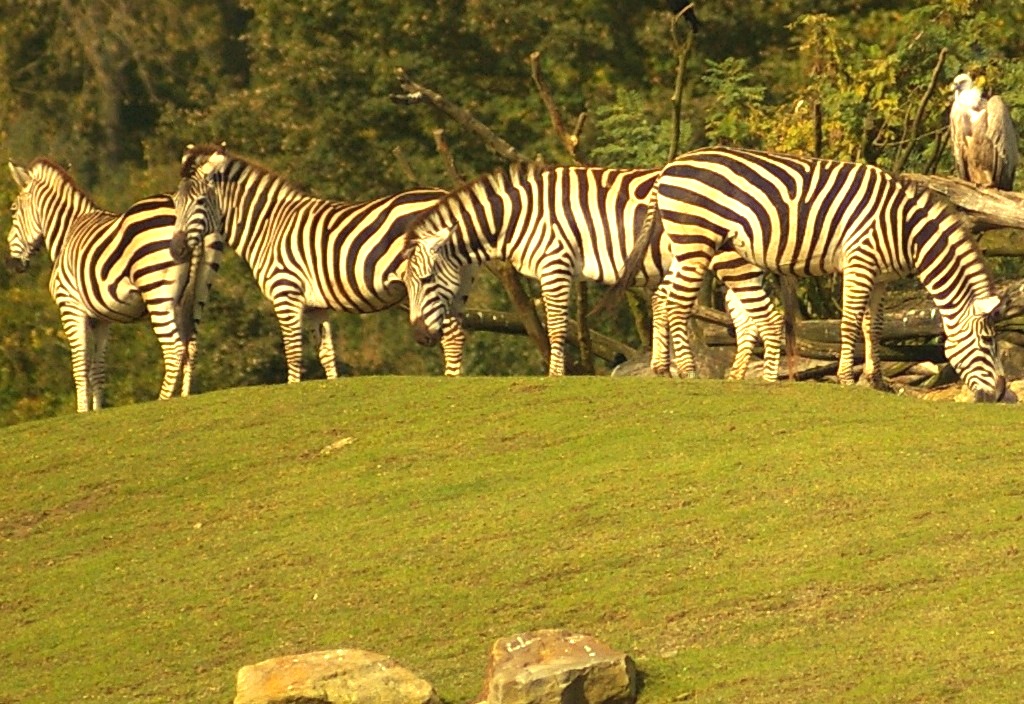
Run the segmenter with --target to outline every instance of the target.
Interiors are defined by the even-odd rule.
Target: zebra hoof
[[[670,370],[669,366],[655,365],[651,367],[652,371],[655,376],[663,377],[667,377],[671,376]]]
[[[881,392],[890,393],[894,392],[893,388],[880,373],[873,375],[861,375],[860,379],[857,381],[857,385],[867,387]]]

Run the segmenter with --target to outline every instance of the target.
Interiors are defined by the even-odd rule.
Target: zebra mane
[[[437,225],[443,222],[446,213],[450,213],[453,204],[458,204],[465,196],[495,183],[503,189],[507,184],[520,182],[525,179],[553,168],[531,162],[514,162],[460,185],[440,198],[433,206],[420,214],[410,225],[406,232],[403,256],[408,257],[420,241],[432,239]]]
[[[98,208],[92,198],[77,182],[67,169],[48,157],[37,157],[27,166],[27,171],[31,172],[36,166],[41,167],[51,172],[55,178],[61,182],[63,186],[73,191],[83,199],[90,206],[94,208]]]
[[[206,144],[202,145],[190,146],[182,158],[181,178],[191,178],[195,176],[197,170],[215,153],[222,153],[227,161],[220,171],[233,174],[232,180],[240,174],[243,170],[259,178],[269,178],[279,181],[287,187],[297,193],[305,193],[306,190],[298,186],[289,179],[270,169],[247,158],[238,156],[228,151],[221,145]],[[235,168],[236,163],[241,166]]]

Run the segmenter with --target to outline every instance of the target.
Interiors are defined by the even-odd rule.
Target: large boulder
[[[487,676],[482,697],[490,704],[634,704],[637,694],[635,666],[629,656],[614,650],[590,636],[563,630],[550,629],[531,632],[496,641],[491,649]]]
[[[440,700],[432,686],[384,655],[355,649],[339,649],[275,658],[241,668],[237,675],[235,704],[440,704]]]

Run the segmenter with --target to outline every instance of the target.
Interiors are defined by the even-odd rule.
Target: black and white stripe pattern
[[[303,318],[313,323],[319,359],[329,379],[337,378],[336,359],[328,316],[330,311],[369,313],[387,309],[406,300],[400,275],[404,232],[415,219],[445,193],[435,189],[418,189],[359,203],[347,204],[306,195],[278,175],[218,147],[188,147],[183,155],[181,178],[176,198],[180,226],[208,216],[221,219],[225,242],[248,264],[263,294],[272,304],[282,330],[289,382],[299,382],[301,374]],[[464,336],[456,318],[447,319],[444,349],[446,375],[460,374]],[[185,232],[176,235],[176,251],[184,252]]]
[[[955,213],[936,199],[873,166],[712,147],[685,154],[662,169],[654,196],[676,262],[661,285],[675,350],[677,370],[684,376],[693,372],[685,326],[709,260],[721,246],[727,246],[761,269],[800,276],[843,272],[842,352],[838,374],[843,383],[853,383],[854,345],[861,331],[865,337],[866,360],[864,374],[876,385],[883,384],[875,350],[881,323],[880,302],[886,279],[915,273],[936,303],[943,322],[947,358],[979,399],[1001,398],[1006,383],[994,351],[992,322],[1003,308],[979,250]],[[639,251],[631,264],[638,269]]]
[[[194,350],[196,297],[204,299],[205,287],[197,290],[196,279],[209,276],[200,261],[175,262],[168,248],[174,231],[175,211],[171,195],[157,195],[138,201],[120,215],[99,209],[77,185],[66,171],[49,160],[36,159],[27,169],[10,163],[11,174],[21,189],[12,207],[12,225],[8,238],[10,254],[20,269],[26,268],[33,253],[45,245],[53,263],[49,290],[59,308],[62,326],[71,350],[78,412],[102,408],[106,374],[105,355],[110,323],[130,323],[148,315],[162,349],[165,372],[159,395],[164,400],[174,394],[184,367],[180,394],[189,393]]]
[[[571,167],[543,167],[515,165],[484,176],[444,197],[411,228],[407,237],[409,262],[405,277],[410,300],[410,319],[418,342],[432,345],[440,334],[442,321],[450,314],[464,267],[490,260],[506,260],[521,274],[539,280],[545,311],[550,348],[549,375],[564,374],[564,342],[571,285],[576,277],[613,285],[645,223],[649,195],[659,171]],[[760,285],[762,271],[734,256],[729,284],[750,290],[759,290],[766,309],[772,308]],[[659,281],[666,269],[667,249],[654,248],[643,257],[642,268],[649,284]],[[668,356],[667,339],[657,332],[665,328],[655,325],[654,357]],[[738,337],[751,347],[757,332],[747,333],[754,319],[743,317]],[[653,298],[654,320],[661,320],[661,298]],[[744,372],[749,353],[736,355]],[[766,364],[766,376],[777,375],[777,353],[773,372]],[[727,254],[720,261],[728,269]],[[771,340],[777,350],[782,340]]]

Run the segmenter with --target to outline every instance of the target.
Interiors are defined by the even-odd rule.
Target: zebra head
[[[441,339],[443,321],[451,309],[453,300],[461,286],[461,268],[444,253],[445,245],[451,233],[450,228],[442,228],[428,235],[420,234],[408,251],[403,276],[409,302],[409,317],[415,340],[422,345],[434,345]]]
[[[13,178],[20,190],[11,206],[12,224],[7,238],[11,265],[19,272],[26,271],[32,256],[42,245],[45,233],[42,222],[36,212],[32,186],[33,180],[28,170],[9,161],[9,168]]]
[[[998,296],[993,295],[976,299],[950,327],[945,340],[945,354],[950,363],[970,389],[974,392],[975,400],[981,402],[993,402],[1002,400],[1006,393],[1006,380],[996,352],[994,324],[1003,314],[1007,303]]]
[[[182,159],[182,173],[178,188],[173,196],[176,214],[175,227],[170,246],[172,256],[178,264],[189,260],[191,251],[200,246],[208,233],[222,231],[223,221],[219,201],[213,187],[213,176],[227,160],[223,151],[216,151],[210,154],[196,155],[192,153],[193,145],[188,145]]]

